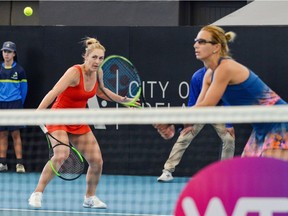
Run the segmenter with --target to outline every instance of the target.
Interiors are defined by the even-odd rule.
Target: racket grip
[[[46,125],[39,125],[39,126],[41,129],[45,134],[49,132],[48,131],[46,127],[44,126]]]

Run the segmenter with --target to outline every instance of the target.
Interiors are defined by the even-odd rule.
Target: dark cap
[[[15,52],[16,52],[16,44],[10,41],[6,41],[5,43],[4,41],[1,51],[5,50],[9,50]]]

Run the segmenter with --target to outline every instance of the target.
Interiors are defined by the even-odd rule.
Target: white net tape
[[[29,109],[19,110],[1,110],[0,115],[0,125],[29,125],[52,124],[104,124],[108,125],[119,124],[142,124],[167,123],[220,123],[228,123],[275,122],[288,122],[288,106],[284,105],[279,106],[256,106],[212,107],[190,108],[179,107],[161,108],[147,108],[139,109],[117,108],[93,109],[64,109],[52,110],[48,109],[42,110]]]

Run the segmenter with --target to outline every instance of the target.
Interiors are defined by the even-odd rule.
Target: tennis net
[[[210,107],[193,109],[176,107],[167,108],[129,109],[123,108],[56,110],[2,110],[0,114],[0,125],[27,125],[21,132],[23,151],[23,160],[27,172],[20,174],[15,172],[16,161],[11,136],[9,140],[7,159],[8,171],[0,173],[1,182],[0,187],[0,215],[8,216],[41,215],[141,215],[173,215],[176,202],[181,191],[192,176],[207,165],[219,160],[219,150],[222,142],[209,124],[216,123],[232,123],[236,132],[236,143],[235,156],[240,155],[251,132],[251,127],[249,123],[256,122],[266,123],[271,122],[288,122],[288,111],[287,106],[262,107],[256,106],[243,107]],[[28,207],[28,198],[37,185],[41,172],[48,159],[48,148],[45,136],[38,126],[41,124],[87,124],[91,126],[100,146],[104,162],[102,175],[96,193],[108,205],[108,209],[103,210],[95,209],[87,209],[82,207],[86,184],[85,174],[75,181],[65,181],[56,177],[49,183],[44,193],[42,207],[39,211]],[[164,140],[151,124],[162,123],[184,124],[193,123],[206,125],[186,151],[180,163],[173,174],[174,178],[172,182],[166,183],[157,183],[157,178],[161,175],[164,164],[179,134],[175,134],[171,140]]]

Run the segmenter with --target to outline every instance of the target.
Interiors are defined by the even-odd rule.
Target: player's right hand
[[[174,137],[175,133],[175,126],[171,124],[155,124],[153,125],[156,130],[157,128],[158,133],[160,134],[163,139],[168,140]]]

